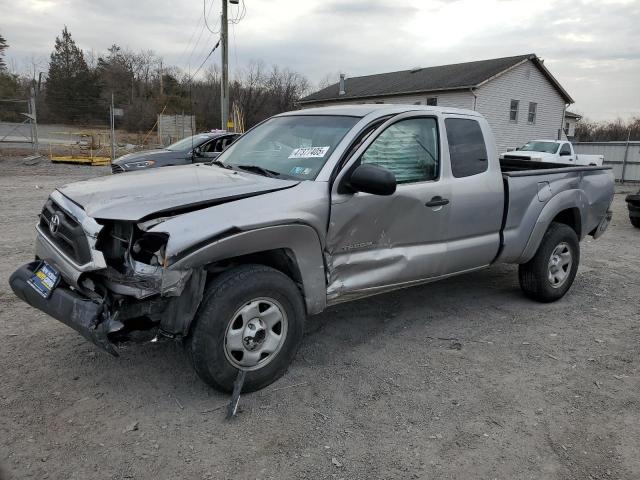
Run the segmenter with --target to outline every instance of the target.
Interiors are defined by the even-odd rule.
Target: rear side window
[[[483,172],[488,169],[487,153],[483,136],[479,123],[475,120],[467,119],[450,118],[445,120],[452,172],[455,178],[460,178],[475,175]]]

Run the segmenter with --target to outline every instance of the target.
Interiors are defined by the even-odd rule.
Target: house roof
[[[565,111],[565,117],[568,118],[573,118],[578,120],[582,118],[582,116],[573,112]]]
[[[334,84],[305,97],[299,101],[300,105],[332,100],[345,101],[370,97],[390,96],[399,94],[422,93],[475,88],[508,70],[528,60],[534,63],[555,87],[567,103],[573,103],[573,100],[546,68],[541,60],[534,54],[523,55],[455,64],[422,68],[356,77],[345,79],[345,95],[339,95],[339,83]]]

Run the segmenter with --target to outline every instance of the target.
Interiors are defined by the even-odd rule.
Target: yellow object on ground
[[[111,164],[111,160],[110,157],[88,157],[66,156],[51,156],[50,158],[51,162],[56,163],[74,163],[90,165],[97,166],[107,166]]]

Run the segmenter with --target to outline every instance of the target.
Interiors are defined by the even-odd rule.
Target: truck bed
[[[513,177],[539,175],[554,173],[561,173],[582,171],[603,170],[611,170],[611,167],[599,166],[576,166],[563,164],[543,162],[520,159],[505,158],[500,160],[500,165],[503,176],[508,176]]]
[[[503,178],[505,198],[502,232],[502,243],[497,261],[521,263],[527,261],[532,253],[531,247],[540,239],[535,237],[545,233],[537,231],[536,224],[541,221],[552,220],[546,218],[546,212],[567,211],[566,215],[576,216],[575,220],[580,226],[580,239],[595,229],[607,211],[613,192],[613,184],[609,167],[591,166],[571,166],[525,160],[504,159],[499,161]]]

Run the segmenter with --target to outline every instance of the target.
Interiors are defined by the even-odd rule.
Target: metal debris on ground
[[[240,396],[245,379],[246,375],[246,370],[239,370],[236,379],[234,383],[234,387],[230,402],[227,407],[227,411],[226,418],[230,419],[236,415],[239,402]]]
[[[42,154],[33,154],[23,158],[23,165],[30,166],[31,166],[39,164],[42,158]]]
[[[139,423],[140,422],[136,421],[127,426],[127,427],[124,431],[124,433],[135,431],[137,431],[139,428]]]

